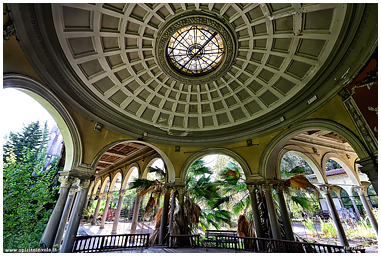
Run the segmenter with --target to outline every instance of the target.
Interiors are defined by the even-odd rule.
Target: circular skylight
[[[223,41],[220,35],[214,30],[204,26],[196,25],[185,27],[175,32],[168,43],[167,56],[173,66],[183,73],[193,75],[199,75],[207,73],[217,68],[220,63],[225,53]]]

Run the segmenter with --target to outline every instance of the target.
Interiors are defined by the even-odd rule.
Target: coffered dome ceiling
[[[313,96],[311,88],[320,86],[316,81],[327,68],[342,42],[342,35],[347,28],[348,4],[288,4],[284,3],[270,4],[184,4],[180,3],[170,4],[123,4],[72,4],[52,4],[50,8],[56,37],[65,60],[59,65],[66,65],[76,76],[72,91],[65,89],[65,97],[78,97],[87,104],[79,103],[88,113],[102,112],[100,120],[92,119],[122,130],[130,130],[137,134],[143,134],[148,138],[177,142],[201,142],[225,140],[251,135],[283,122],[285,114],[281,112],[303,99],[304,104]],[[219,34],[222,39],[224,53],[219,64],[212,71],[197,75],[178,72],[167,56],[169,39],[179,30],[190,26],[203,26]],[[195,58],[204,51],[202,42],[199,36],[200,43],[192,48],[190,43],[183,42],[185,51],[189,58]]]

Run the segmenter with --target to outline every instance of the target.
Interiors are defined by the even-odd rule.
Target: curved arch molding
[[[340,124],[330,120],[322,119],[310,119],[291,126],[287,129],[278,134],[269,144],[264,151],[260,159],[258,174],[267,179],[274,179],[279,178],[276,173],[277,167],[277,158],[279,153],[286,143],[294,136],[302,132],[314,129],[321,129],[331,131],[336,133],[346,140],[351,146],[355,151],[360,159],[365,159],[370,157],[365,147],[361,141],[354,133],[344,126]]]
[[[3,89],[12,88],[17,89],[29,95],[42,105],[49,113],[52,116],[60,130],[64,140],[65,146],[65,165],[63,171],[60,172],[62,176],[64,174],[79,178],[88,178],[91,176],[89,172],[89,166],[82,164],[82,145],[80,135],[75,123],[71,116],[65,107],[57,97],[52,92],[39,82],[25,75],[14,73],[3,74]]]

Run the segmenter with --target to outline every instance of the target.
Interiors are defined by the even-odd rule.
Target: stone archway
[[[230,157],[237,161],[241,167],[245,175],[247,181],[253,179],[257,178],[256,175],[252,174],[249,166],[246,162],[240,155],[233,151],[225,148],[208,148],[199,151],[195,153],[186,160],[183,165],[180,172],[180,177],[176,179],[176,183],[183,184],[185,183],[186,175],[187,171],[192,164],[197,160],[207,155],[216,154],[225,155]]]
[[[66,173],[74,173],[83,169],[82,158],[82,145],[80,135],[75,123],[71,116],[65,107],[57,97],[52,92],[39,82],[27,76],[19,74],[4,74],[3,81],[3,88],[13,88],[21,91],[30,96],[42,105],[49,113],[52,116],[60,130],[64,140],[65,146],[65,163],[64,168],[61,174]]]
[[[308,152],[304,149],[296,145],[286,145],[281,151],[279,154],[278,162],[277,167],[277,174],[279,178],[280,176],[280,164],[282,159],[285,154],[289,152],[293,153],[297,155],[307,162],[310,167],[313,171],[317,178],[320,183],[327,183],[326,177],[321,167],[317,161],[312,157],[311,157],[309,152]]]
[[[306,131],[310,131],[315,129],[319,129],[326,130],[334,132],[339,135],[347,141],[357,154],[360,159],[364,159],[369,158],[369,154],[363,144],[354,133],[347,128],[340,124],[330,120],[320,119],[310,119],[291,126],[287,129],[278,134],[267,146],[262,155],[260,159],[259,166],[259,174],[266,179],[272,179],[275,177],[279,178],[276,172],[277,168],[277,160],[279,153],[285,145],[290,139],[296,135]]]
[[[143,141],[135,140],[128,140],[128,142],[136,143],[151,147],[153,149],[159,154],[161,159],[163,160],[165,165],[168,172],[168,182],[174,182],[175,180],[175,169],[173,164],[169,157],[162,150],[155,146],[149,143]],[[127,141],[125,140],[119,140],[121,141],[116,141],[107,145],[101,150],[98,153],[93,160],[92,164],[90,165],[95,166],[96,166],[98,162],[104,153],[110,148],[118,144],[119,143]]]

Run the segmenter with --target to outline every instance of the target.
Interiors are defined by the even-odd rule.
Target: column
[[[325,185],[319,185],[318,188],[321,193],[326,200],[326,202],[336,227],[336,230],[342,246],[349,246],[348,240],[347,239],[337,211],[335,206],[331,195],[329,185],[327,184],[323,184]]]
[[[271,190],[272,186],[271,184],[263,184],[262,187],[265,192],[266,204],[267,204],[268,212],[270,220],[270,227],[271,225],[272,235],[273,239],[282,239],[281,233],[278,221],[277,215],[274,204]]]
[[[342,200],[341,196],[338,196],[338,198],[341,208],[345,208],[345,207]]]
[[[166,185],[164,188],[164,199],[162,211],[161,222],[159,233],[159,244],[163,244],[165,236],[167,233],[168,214],[169,208],[168,210],[169,205],[169,201],[170,197],[171,187],[170,187]]]
[[[371,209],[368,202],[365,197],[364,194],[364,187],[362,186],[358,186],[360,187],[355,187],[354,189],[358,194],[361,200],[372,226],[376,233],[377,236],[378,234],[378,224],[372,210]]]
[[[110,202],[111,196],[112,196],[112,192],[108,192],[107,195],[107,199],[105,207],[101,221],[101,224],[99,229],[104,229],[105,223],[106,217],[107,219],[107,214]]]
[[[178,195],[179,207],[179,211],[178,218],[179,224],[180,234],[187,234],[188,232],[188,228],[185,224],[184,217],[184,199],[185,187],[183,186],[177,186]]]
[[[360,219],[361,221],[361,215],[359,211],[356,203],[354,199],[354,196],[352,195],[348,197],[350,198],[355,210],[358,222]]]
[[[71,253],[73,249],[74,242],[78,231],[78,229],[83,212],[85,206],[87,193],[89,188],[90,180],[81,180],[79,185],[78,188],[76,199],[73,208],[72,213],[70,217],[67,230],[64,238],[63,241],[60,252],[65,253]]]
[[[370,206],[373,211],[374,207],[373,206],[369,195],[366,195],[366,199],[367,199]]]
[[[63,235],[65,230],[66,224],[68,220],[68,217],[72,207],[76,190],[72,188],[73,189],[70,189],[69,193],[62,216],[60,222],[57,232],[54,242],[54,245],[58,245],[58,249],[60,247]]]
[[[105,195],[105,193],[99,193],[96,207],[94,213],[94,217],[92,221],[91,222],[92,225],[95,225],[96,224],[97,216],[98,218],[99,208],[101,203]]]
[[[61,184],[59,194],[60,194],[57,202],[48,222],[45,229],[40,242],[40,248],[52,248],[57,231],[65,205],[70,188],[74,180],[73,178],[66,176],[60,176],[59,181]]]
[[[117,209],[115,215],[114,221],[111,234],[117,234],[117,230],[120,214],[123,201],[123,196],[125,195],[126,191],[127,190],[120,190],[119,193],[119,197]]]
[[[253,220],[255,228],[256,236],[264,238],[265,237],[264,232],[261,225],[260,213],[259,212],[257,200],[255,190],[256,192],[256,186],[254,185],[247,185],[247,187],[249,191],[251,200],[251,204],[253,216]]]
[[[141,194],[140,196],[141,191],[140,189],[136,189],[137,193],[136,200],[135,198],[135,203],[133,211],[133,216],[131,226],[130,234],[134,234],[136,233],[136,229],[138,220],[139,211],[141,198]]]
[[[174,211],[176,206],[176,195],[177,191],[175,190],[173,190],[172,197],[171,206],[171,210],[169,224],[169,229],[168,233],[171,233],[173,220]]]
[[[286,239],[289,240],[294,241],[294,236],[291,223],[289,214],[287,209],[286,204],[284,197],[283,190],[283,186],[281,185],[277,185],[276,187],[276,191],[281,214],[286,235]]]

